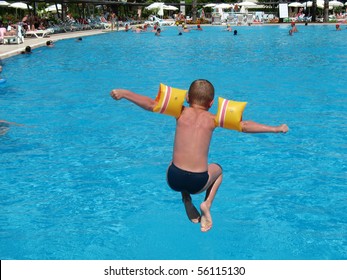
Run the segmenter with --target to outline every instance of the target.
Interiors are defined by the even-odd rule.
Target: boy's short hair
[[[200,79],[193,81],[188,91],[189,103],[195,104],[207,107],[210,105],[211,101],[213,101],[214,97],[214,88],[212,84],[207,80],[203,79]]]

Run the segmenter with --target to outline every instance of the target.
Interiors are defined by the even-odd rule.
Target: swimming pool
[[[32,55],[22,55],[5,60],[3,75],[8,81],[0,86],[1,118],[26,125],[22,127],[12,127],[6,135],[0,137],[0,178],[1,182],[0,239],[0,259],[277,259],[347,259],[346,168],[347,110],[345,69],[347,65],[345,46],[347,31],[335,32],[333,26],[310,26],[299,26],[299,34],[288,36],[289,26],[237,27],[238,35],[223,31],[224,27],[205,27],[203,32],[194,31],[177,37],[177,28],[166,28],[160,38],[151,33],[140,34],[120,32],[85,38],[80,43],[73,40],[59,41],[54,48],[35,49]],[[200,233],[199,225],[191,224],[186,217],[179,195],[166,186],[165,171],[171,158],[175,122],[173,118],[144,111],[125,101],[116,102],[108,96],[112,88],[125,88],[154,97],[160,82],[179,88],[187,88],[196,78],[206,78],[214,84],[217,96],[248,102],[243,118],[274,125],[287,122],[291,131],[285,135],[264,134],[253,135],[220,129],[216,130],[210,150],[210,161],[220,163],[224,169],[224,178],[212,208],[214,228],[206,234]],[[194,200],[198,206],[204,195],[197,195]],[[216,103],[211,110],[216,113]]]

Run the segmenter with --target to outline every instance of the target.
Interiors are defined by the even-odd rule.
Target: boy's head
[[[213,102],[214,98],[214,88],[212,84],[208,81],[203,79],[199,79],[194,81],[193,81],[188,91],[188,102],[190,105],[194,104],[202,106],[206,108],[210,108]]]

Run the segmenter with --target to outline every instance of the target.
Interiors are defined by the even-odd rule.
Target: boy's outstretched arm
[[[142,108],[149,111],[152,111],[156,104],[155,100],[149,97],[135,93],[131,91],[123,89],[113,89],[110,94],[112,98],[116,100],[120,100],[120,99],[124,98],[128,100]]]
[[[287,125],[285,124],[284,124],[277,126],[270,126],[262,124],[257,123],[252,121],[241,121],[242,132],[247,133],[285,133],[289,130]]]

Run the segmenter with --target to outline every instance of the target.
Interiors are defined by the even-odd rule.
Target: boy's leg
[[[211,229],[212,227],[212,219],[210,211],[211,206],[218,189],[222,181],[222,168],[217,164],[210,164],[208,168],[209,177],[209,181],[207,183],[205,188],[206,192],[205,201],[201,203],[200,207],[201,213],[201,231],[205,232]]]
[[[187,215],[191,222],[195,223],[199,223],[200,221],[200,214],[194,205],[193,206],[192,200],[190,194],[186,192],[182,192],[182,200],[184,204]]]

